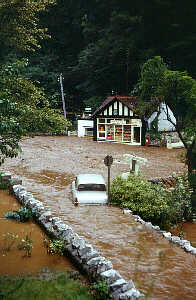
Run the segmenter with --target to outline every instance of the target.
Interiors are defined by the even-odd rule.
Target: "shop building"
[[[94,141],[107,141],[140,145],[141,145],[142,124],[141,120],[135,113],[137,102],[136,97],[126,96],[121,96],[117,95],[115,96],[111,96],[107,98],[97,110],[93,113],[91,117],[94,121]]]

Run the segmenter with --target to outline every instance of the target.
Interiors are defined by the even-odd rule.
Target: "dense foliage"
[[[51,109],[48,101],[42,89],[37,86],[23,74],[24,70],[28,63],[27,60],[20,60],[13,63],[8,63],[0,67],[0,108],[1,106],[0,115],[0,165],[3,163],[6,157],[15,157],[18,153],[20,151],[19,142],[22,136],[40,132],[65,133],[67,128],[70,123],[61,115],[53,109]]]
[[[7,212],[5,216],[5,217],[9,219],[13,219],[19,222],[26,222],[32,219],[34,215],[34,211],[30,208],[29,208],[22,207],[17,210],[15,210],[11,212]]]
[[[4,0],[0,2],[0,39],[1,43],[6,49],[10,47],[15,49],[15,51],[34,50],[40,47],[39,41],[49,37],[46,27],[42,28],[39,25],[39,17],[38,13],[46,10],[47,6],[55,3],[55,0],[40,0],[36,1],[34,0],[28,1],[24,0],[20,1],[16,0]]]
[[[167,190],[163,188],[160,184],[153,184],[144,179],[141,175],[130,174],[130,176],[126,179],[119,177],[115,178],[111,186],[111,203],[118,206],[131,209],[133,213],[137,214],[142,217],[146,221],[150,221],[154,224],[159,225],[163,228],[168,229],[173,225],[179,222],[190,219],[192,214],[191,203],[191,197],[192,191],[190,188],[187,178],[187,176],[177,177],[176,180],[177,181],[174,190]]]
[[[2,60],[14,55],[24,56],[24,51],[35,49],[41,46],[40,50],[34,54],[30,53],[25,53],[30,60],[29,71],[31,78],[39,80],[41,86],[47,90],[47,94],[55,97],[59,105],[59,86],[57,80],[58,75],[62,72],[64,77],[64,86],[66,93],[66,103],[68,111],[79,110],[84,106],[84,100],[96,96],[104,97],[113,90],[126,95],[137,81],[141,65],[149,58],[160,54],[172,69],[182,71],[187,70],[192,77],[196,70],[196,25],[195,15],[196,9],[196,4],[195,0],[190,0],[188,4],[183,1],[147,0],[129,1],[79,0],[75,1],[67,0],[47,0],[31,1],[3,0],[0,5],[1,53]],[[51,39],[44,39],[50,35]]]
[[[58,77],[61,72],[64,78],[65,103],[69,118],[73,119],[86,106],[91,106],[94,110],[112,90],[121,94],[127,94],[132,91],[140,76],[141,66],[150,58],[157,55],[163,57],[167,65],[161,62],[159,71],[153,74],[159,84],[168,64],[171,69],[164,78],[161,92],[174,109],[178,106],[178,113],[186,111],[186,122],[195,119],[195,84],[190,88],[191,81],[196,69],[196,26],[195,22],[196,2],[191,0],[188,6],[186,2],[159,0],[118,1],[90,0],[83,1],[59,0],[35,0],[31,1],[5,0],[0,2],[0,39],[1,43],[0,56],[0,67],[4,68],[5,64],[16,63],[24,57],[28,57],[29,62],[23,73],[23,77],[18,78],[16,88],[13,83],[16,77],[13,78],[11,92],[18,99],[21,92],[23,99],[33,99],[32,106],[22,108],[26,110],[26,119],[21,114],[20,119],[27,131],[46,130],[47,126],[51,129],[58,123],[56,131],[61,132],[63,123],[58,114],[49,108],[59,109],[62,113],[62,107]],[[4,118],[1,123],[1,131],[16,132],[15,139],[6,137],[9,147],[2,146],[4,156],[14,156],[18,151],[18,142],[22,134],[20,126],[12,116],[9,121]],[[154,94],[153,86],[147,79],[142,99],[150,94]],[[195,131],[195,125],[190,127],[190,121],[184,132],[190,139]],[[5,76],[4,83],[10,85],[7,74],[1,74],[1,79]],[[180,85],[176,95],[174,89],[176,82]],[[142,119],[143,127],[145,132],[145,117],[143,114]],[[23,92],[23,88],[30,91],[26,96]],[[8,109],[13,110],[8,102]],[[36,123],[39,128],[33,128]],[[183,84],[184,92],[180,89]],[[26,120],[32,121],[27,125]],[[41,114],[39,108],[43,108]],[[33,116],[32,120],[29,116]]]
[[[186,156],[189,174],[195,170],[196,154],[196,80],[190,76],[189,76],[187,72],[175,71],[169,69],[160,56],[157,56],[148,60],[143,64],[139,80],[133,92],[138,97],[140,105],[139,106],[138,113],[142,119],[148,118],[155,110],[159,112],[159,106],[161,102],[165,102],[165,118],[172,124],[184,145],[187,152]],[[169,109],[171,109],[176,120],[176,123],[170,118]]]

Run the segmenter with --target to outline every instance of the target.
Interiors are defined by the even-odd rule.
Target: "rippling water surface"
[[[62,256],[56,255],[48,255],[46,249],[43,244],[43,241],[46,236],[38,225],[33,222],[27,222],[23,223],[8,219],[4,219],[6,212],[16,210],[20,207],[20,205],[15,198],[9,195],[8,191],[0,190],[0,275],[10,275],[14,276],[27,275],[33,275],[30,273],[35,273],[40,272],[44,275],[49,277],[51,273],[54,273],[60,270],[63,271],[72,270],[76,269],[70,262],[67,258]],[[33,246],[32,251],[32,257],[24,257],[25,252],[17,250],[17,246],[26,235],[27,235],[31,238]],[[15,242],[11,247],[10,251],[4,251],[3,249],[8,243],[10,244],[12,240],[10,239],[5,240],[4,235],[8,233],[19,235]]]
[[[196,299],[196,260],[194,256],[185,252],[180,248],[170,243],[155,231],[146,228],[142,225],[135,222],[131,216],[123,214],[119,208],[103,206],[84,206],[74,207],[71,200],[71,183],[77,173],[101,173],[106,179],[107,171],[103,162],[105,155],[112,154],[114,158],[114,163],[111,170],[112,178],[121,173],[129,170],[129,164],[123,160],[123,154],[132,153],[148,159],[148,165],[142,168],[143,174],[147,177],[167,176],[173,172],[184,172],[183,166],[178,157],[182,150],[171,150],[154,148],[134,147],[125,145],[105,143],[96,143],[90,140],[73,137],[36,137],[32,139],[25,139],[22,144],[24,153],[16,159],[7,161],[4,168],[22,177],[23,183],[29,191],[57,216],[70,225],[80,235],[104,256],[111,260],[115,269],[119,271],[121,275],[127,279],[133,279],[141,291],[147,294],[152,290],[151,299]]]

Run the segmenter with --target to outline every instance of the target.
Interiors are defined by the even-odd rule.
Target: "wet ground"
[[[80,235],[105,257],[111,260],[115,268],[127,279],[132,279],[139,284],[140,290],[146,294],[152,289],[151,299],[196,299],[196,260],[194,256],[186,253],[178,246],[170,245],[168,241],[155,232],[146,228],[142,225],[137,223],[129,216],[123,214],[119,208],[103,206],[94,207],[90,206],[74,207],[71,200],[71,182],[78,173],[100,173],[107,179],[107,169],[103,162],[105,155],[110,154],[115,158],[111,170],[112,179],[123,172],[129,171],[129,165],[123,158],[123,154],[134,154],[148,159],[148,163],[140,169],[146,178],[165,177],[172,175],[172,172],[180,173],[186,171],[183,164],[180,160],[180,156],[184,151],[180,149],[174,149],[170,150],[163,148],[132,146],[108,143],[96,143],[89,139],[73,137],[34,137],[36,138],[25,139],[22,144],[23,153],[17,158],[6,162],[2,169],[9,170],[22,178],[27,190],[33,193],[35,198],[43,202],[46,207],[52,211],[54,215],[59,216],[66,223],[72,226],[74,230]],[[196,228],[191,231],[196,231]]]

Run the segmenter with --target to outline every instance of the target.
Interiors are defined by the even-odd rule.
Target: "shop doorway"
[[[140,127],[134,127],[133,130],[134,142],[140,143],[141,137],[141,132]]]

